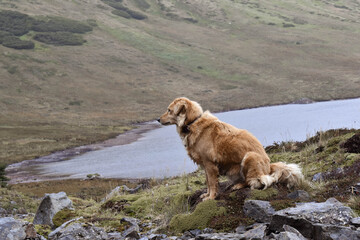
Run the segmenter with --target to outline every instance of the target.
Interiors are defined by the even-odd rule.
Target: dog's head
[[[200,105],[196,102],[190,100],[184,97],[180,98],[176,98],[168,107],[167,110],[158,120],[161,124],[166,125],[176,124],[179,127],[190,124],[202,115],[203,111]]]

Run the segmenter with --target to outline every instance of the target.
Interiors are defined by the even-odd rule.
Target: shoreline
[[[109,147],[129,144],[136,141],[144,135],[141,135],[151,130],[156,129],[162,126],[155,121],[146,122],[134,124],[135,128],[121,134],[114,138],[103,141],[98,143],[76,147],[53,153],[49,155],[34,159],[27,160],[9,165],[6,169],[6,176],[10,179],[9,184],[25,183],[30,182],[36,182],[53,180],[82,179],[80,178],[75,178],[68,175],[42,176],[36,173],[36,165],[40,163],[44,163],[66,161],[73,157],[89,152],[98,150]],[[241,109],[242,110],[252,109],[293,104],[300,105],[317,103],[319,102],[306,98],[302,98],[288,104],[269,105],[257,107]],[[338,99],[341,100],[346,100],[359,99],[357,98],[351,98],[347,99]],[[328,101],[336,101],[334,98]],[[322,103],[327,101],[318,101]],[[230,110],[234,112],[238,110]]]
[[[162,127],[154,121],[150,122],[146,122],[133,125],[135,128],[118,135],[117,137],[106,140],[102,142],[67,149],[53,153],[49,155],[33,159],[26,160],[16,163],[7,166],[6,171],[6,175],[9,179],[8,184],[26,183],[53,180],[58,180],[67,179],[67,176],[43,176],[39,175],[33,176],[36,170],[33,166],[41,163],[45,163],[65,161],[76,156],[89,152],[103,149],[109,147],[129,144],[134,142],[141,138],[146,132]]]

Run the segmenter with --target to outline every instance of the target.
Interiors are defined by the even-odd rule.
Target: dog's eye
[[[170,114],[171,110],[170,109],[167,110]]]

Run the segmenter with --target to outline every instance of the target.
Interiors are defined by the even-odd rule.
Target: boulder
[[[6,217],[4,218],[0,218],[0,239],[7,239],[22,240],[26,238],[26,235],[24,227],[24,222],[17,220],[11,217]]]
[[[73,209],[72,206],[72,202],[67,196],[65,192],[60,192],[58,193],[46,194],[40,204],[33,221],[33,224],[40,224],[53,226],[54,225],[52,220],[56,213],[64,209]]]
[[[290,226],[286,225],[283,226],[283,227],[285,231],[278,234],[274,235],[274,238],[277,240],[306,240],[306,238],[298,231],[294,228]]]
[[[289,225],[295,228],[304,236],[308,238],[314,238],[319,231],[322,232],[321,234],[325,236],[323,228],[325,225],[334,226],[341,226],[348,225],[352,218],[353,213],[351,209],[345,206],[335,199],[331,198],[326,201],[327,202],[319,203],[312,202],[308,203],[299,203],[296,207],[284,209],[276,212],[273,216],[269,227],[270,231],[275,232],[283,232],[283,225]]]
[[[268,201],[254,200],[248,200],[246,201],[245,201],[243,209],[246,216],[253,218],[255,221],[260,222],[269,222],[271,221],[271,217],[275,212],[275,211],[272,207]]]
[[[125,217],[120,220],[121,223],[126,223],[130,226],[122,232],[122,236],[125,238],[138,239],[140,238],[140,236],[138,232],[140,231],[140,228],[138,224],[140,222],[139,220],[135,218]]]
[[[55,233],[50,233],[48,239],[51,240],[90,240],[88,239],[95,240],[108,240],[109,238],[108,234],[107,234],[103,228],[95,227],[91,225],[83,223],[73,223]]]
[[[10,217],[6,217],[4,218],[0,218],[0,239],[3,240],[8,240],[6,239],[13,240],[20,240],[29,239],[36,240],[43,239],[42,237],[37,234],[35,230],[33,225],[30,223],[14,219],[14,218]]]

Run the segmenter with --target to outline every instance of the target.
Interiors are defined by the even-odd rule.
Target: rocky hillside
[[[51,182],[12,185],[7,188],[1,188],[0,209],[0,238],[10,233],[20,237],[14,239],[25,239],[26,236],[33,239],[124,239],[179,239],[183,240],[192,239],[202,240],[209,239],[358,239],[360,235],[360,149],[360,130],[347,130],[343,129],[322,132],[304,142],[289,142],[276,144],[266,149],[273,162],[282,161],[297,163],[302,166],[306,180],[294,190],[281,185],[275,185],[265,190],[242,189],[237,191],[229,191],[230,182],[223,178],[220,184],[221,191],[217,199],[201,202],[199,197],[205,190],[205,177],[202,171],[183,176],[160,181],[146,180],[120,185],[107,194],[95,196],[97,180],[82,180],[82,185],[88,185],[87,190],[68,191],[69,199],[64,192],[44,195],[49,189],[66,190],[68,184],[63,183],[61,188]],[[102,190],[106,187],[102,185]]]

